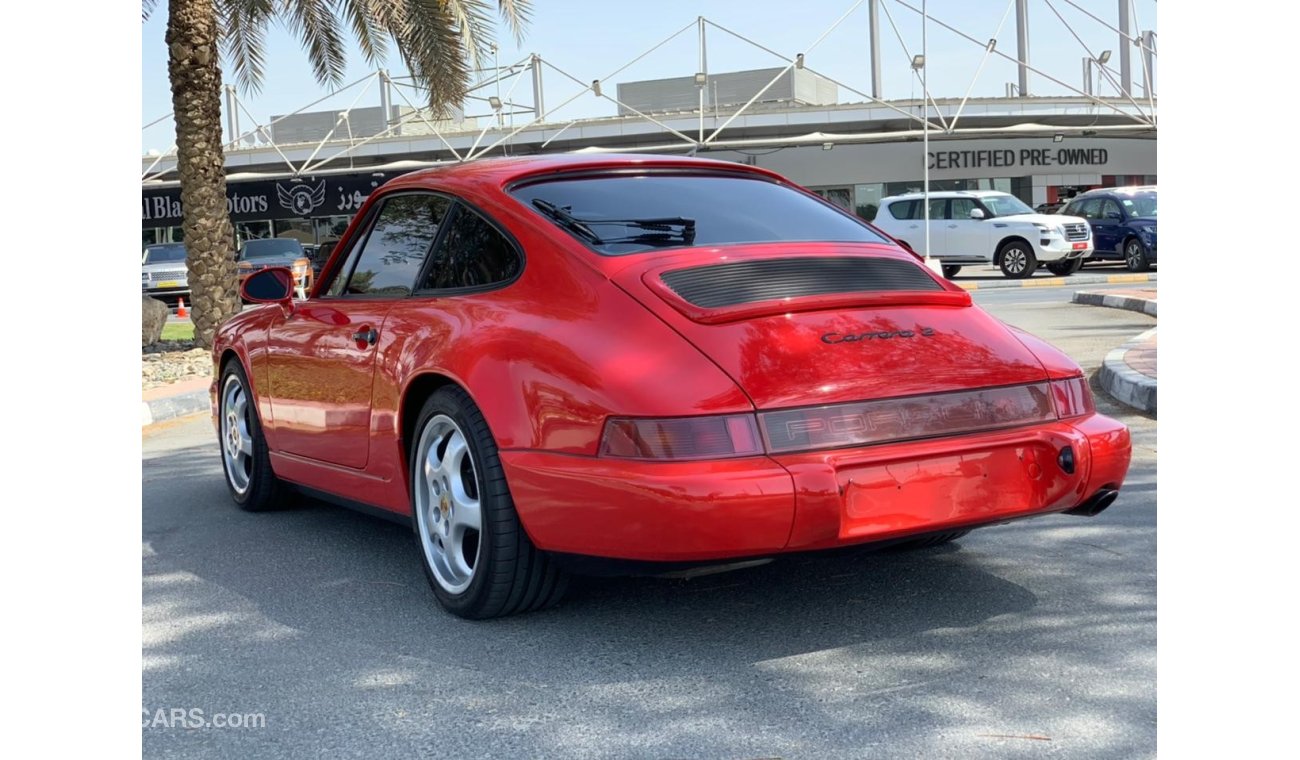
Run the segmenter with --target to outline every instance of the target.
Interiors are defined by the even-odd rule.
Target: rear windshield
[[[297,256],[303,256],[304,252],[300,242],[291,238],[270,238],[264,239],[251,240],[245,243],[239,257],[240,260],[280,257],[292,255]]]
[[[602,255],[624,255],[653,249],[781,241],[839,241],[880,243],[888,241],[861,221],[809,195],[765,179],[725,176],[670,174],[631,175],[549,180],[519,187],[511,193],[531,209]]]
[[[143,264],[174,263],[184,262],[186,258],[186,248],[182,243],[169,244],[150,246],[144,249]]]

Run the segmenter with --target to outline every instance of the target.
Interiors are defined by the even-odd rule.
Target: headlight
[[[1157,230],[1156,226],[1152,225],[1139,225],[1139,230],[1145,233],[1153,236],[1157,234]]]
[[[1038,223],[1034,223],[1034,225],[1039,231],[1042,236],[1054,236],[1064,237],[1064,232],[1062,227],[1058,226],[1050,226],[1046,224]]]

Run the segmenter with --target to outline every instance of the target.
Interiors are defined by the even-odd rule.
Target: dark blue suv
[[[1094,251],[1088,261],[1115,260],[1124,261],[1130,271],[1146,271],[1157,262],[1157,194],[1155,186],[1141,186],[1090,190],[1077,196],[1059,213],[1085,218],[1092,227]]]

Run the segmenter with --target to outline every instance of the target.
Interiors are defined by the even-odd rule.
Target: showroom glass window
[[[346,296],[372,296],[399,297],[409,295],[450,206],[450,200],[441,196],[420,193],[393,196],[387,199],[365,239],[342,294]]]
[[[434,252],[428,272],[420,288],[440,290],[484,287],[513,279],[522,268],[522,258],[513,244],[487,220],[464,205],[459,205],[446,231]]]

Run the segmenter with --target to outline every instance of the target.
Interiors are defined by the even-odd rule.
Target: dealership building
[[[418,169],[494,156],[571,152],[693,155],[769,168],[870,220],[883,197],[921,189],[928,169],[930,190],[993,189],[1012,193],[1032,206],[1055,203],[1089,187],[1156,183],[1156,102],[1151,85],[1152,56],[1147,52],[1139,83],[1115,79],[1119,95],[1103,97],[1084,91],[1064,96],[1025,95],[1024,66],[1020,89],[1008,84],[1008,97],[942,98],[888,100],[841,85],[793,61],[784,67],[610,84],[594,81],[586,90],[616,106],[608,116],[555,121],[546,109],[542,74],[549,67],[537,54],[477,85],[470,98],[490,104],[486,115],[470,116],[459,109],[439,121],[412,105],[397,81],[381,71],[371,75],[379,86],[378,104],[332,111],[299,111],[241,130],[234,90],[227,91],[227,148],[228,207],[240,238],[294,237],[307,244],[336,239],[370,193],[388,179]],[[182,208],[173,154],[142,157],[142,229],[144,244],[179,240]],[[523,104],[483,95],[515,76]]]

